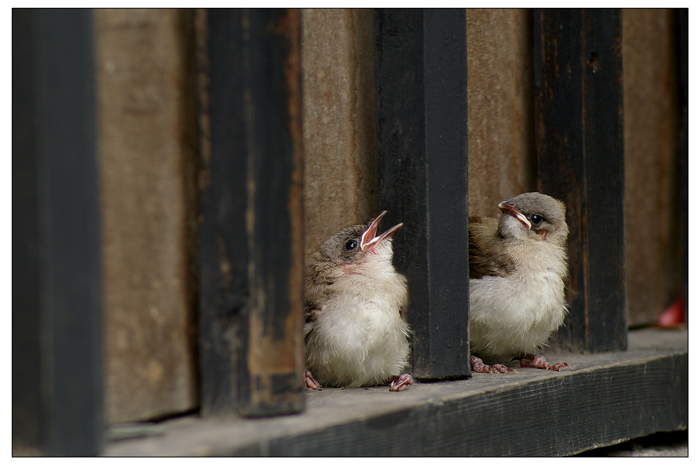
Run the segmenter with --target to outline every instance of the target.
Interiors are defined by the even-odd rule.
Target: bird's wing
[[[512,271],[514,268],[508,257],[497,252],[500,248],[498,242],[502,240],[498,233],[498,220],[494,218],[482,217],[469,217],[469,253],[470,279],[477,279],[486,276],[505,276]]]
[[[305,323],[311,323],[315,322],[318,316],[322,313],[322,309],[314,305],[307,302],[305,309]]]
[[[325,305],[323,304],[327,299],[330,285],[332,284],[337,276],[336,268],[333,264],[327,263],[323,260],[320,254],[317,253],[312,256],[306,269],[305,284],[305,323],[311,327],[318,317],[324,310]]]
[[[307,301],[305,307],[304,318],[304,339],[305,343],[308,342],[309,336],[313,333],[316,326],[316,321],[319,315],[323,312],[323,308],[319,308],[319,306],[313,304]]]

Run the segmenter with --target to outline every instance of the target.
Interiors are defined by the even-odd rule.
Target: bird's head
[[[380,222],[387,212],[384,211],[366,225],[354,225],[345,229],[326,240],[321,247],[320,252],[326,258],[336,263],[357,264],[376,258],[391,260],[392,255],[391,236],[402,227],[403,222],[392,227],[379,236],[375,236]]]
[[[551,197],[537,192],[531,192],[522,194],[502,202],[498,206],[502,213],[499,222],[498,231],[503,238],[533,239],[532,240],[552,242],[564,246],[569,230],[565,219],[566,209],[562,202]]]

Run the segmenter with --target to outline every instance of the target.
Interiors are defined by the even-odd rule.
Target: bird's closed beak
[[[498,204],[499,209],[504,213],[509,214],[515,218],[523,223],[528,230],[532,229],[531,228],[531,224],[524,214],[523,214],[516,209],[511,201],[504,201]]]
[[[371,251],[378,244],[390,237],[399,229],[403,226],[403,223],[398,224],[389,229],[379,236],[375,237],[380,222],[387,212],[388,211],[383,211],[375,218],[371,220],[366,230],[361,236],[360,247],[362,251],[364,251],[369,248]]]

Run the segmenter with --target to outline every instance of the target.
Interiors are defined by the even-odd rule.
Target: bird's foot
[[[407,373],[404,373],[399,376],[392,379],[389,386],[389,390],[397,392],[405,390],[408,386],[413,384],[413,379],[411,375]]]
[[[564,362],[559,363],[555,364],[550,364],[542,355],[535,356],[525,356],[520,359],[520,367],[530,367],[556,371],[560,371],[561,368],[572,368],[568,363]]]
[[[515,370],[507,367],[505,365],[499,364],[490,365],[484,364],[481,358],[475,356],[471,356],[472,371],[478,373],[519,373]]]
[[[322,390],[322,387],[320,383],[312,376],[311,372],[307,369],[306,371],[305,369],[305,378],[306,386],[314,390]]]

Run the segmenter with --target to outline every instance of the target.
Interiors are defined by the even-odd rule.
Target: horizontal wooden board
[[[547,354],[551,361],[568,361],[574,369],[560,372],[545,372],[534,369],[520,369],[520,373],[497,375],[475,374],[472,379],[434,383],[418,383],[402,393],[392,393],[385,387],[350,389],[329,389],[308,393],[307,411],[300,415],[250,421],[236,419],[222,420],[204,420],[192,417],[165,424],[155,437],[114,442],[107,449],[107,455],[268,455],[301,456],[403,455],[522,456],[568,455],[656,432],[684,429],[688,424],[688,370],[687,331],[642,330],[630,333],[628,352],[589,354],[557,353]]]

